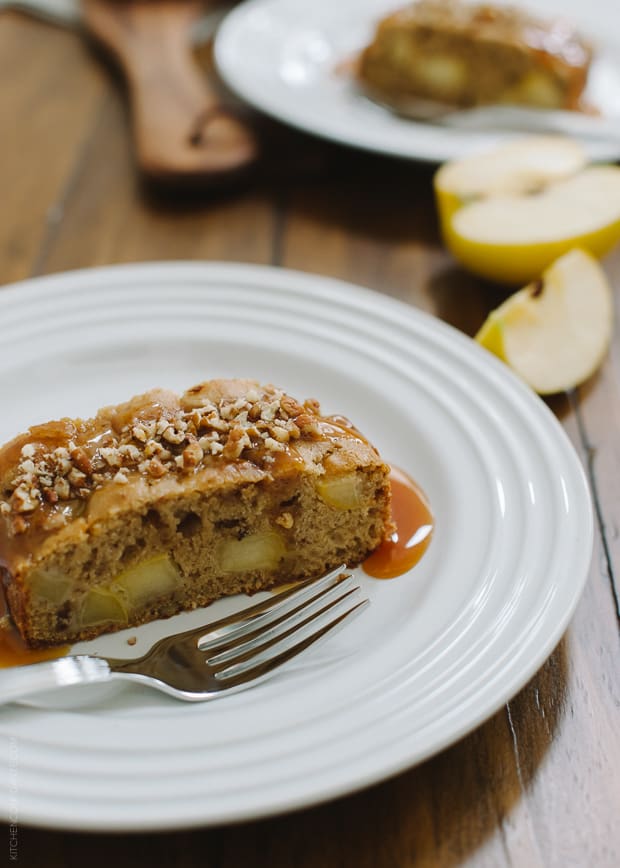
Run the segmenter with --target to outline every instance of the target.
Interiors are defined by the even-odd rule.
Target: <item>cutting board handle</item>
[[[255,134],[235,109],[224,102],[219,92],[197,65],[191,53],[191,29],[206,4],[182,0],[83,0],[85,24],[90,33],[112,53],[122,67],[129,87],[136,158],[143,172],[151,178],[169,182],[185,178],[217,182],[246,168],[257,159],[258,149]]]

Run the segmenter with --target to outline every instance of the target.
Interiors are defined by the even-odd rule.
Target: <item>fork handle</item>
[[[113,675],[107,660],[85,655],[76,655],[38,663],[10,668],[0,671],[0,704],[5,704],[44,691],[61,687],[109,681]]]

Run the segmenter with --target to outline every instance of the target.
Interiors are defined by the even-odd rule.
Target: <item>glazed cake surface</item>
[[[460,0],[419,0],[379,21],[373,41],[363,52],[359,66],[360,83],[373,95],[405,113],[412,100],[434,101],[460,107],[499,103],[519,104],[545,108],[578,109],[580,105],[592,57],[592,49],[571,23],[560,19],[546,21],[517,8],[460,2]]]
[[[0,450],[0,564],[10,614],[24,638],[32,647],[68,643],[206,605],[224,595],[248,592],[317,575],[342,563],[357,565],[391,533],[389,468],[372,445],[344,417],[322,415],[316,400],[298,401],[276,387],[247,380],[211,380],[196,386],[181,395],[157,389],[117,406],[104,408],[92,420],[66,419],[33,427]]]

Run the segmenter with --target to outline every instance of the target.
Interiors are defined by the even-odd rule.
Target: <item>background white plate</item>
[[[411,474],[426,490],[437,518],[436,534],[424,559],[408,574],[385,583],[360,575],[373,604],[356,622],[272,680],[252,690],[208,704],[187,705],[140,687],[124,685],[90,695],[76,690],[51,702],[0,708],[0,734],[9,750],[0,766],[1,786],[17,785],[19,815],[22,822],[87,829],[162,829],[252,818],[307,805],[354,790],[402,770],[450,744],[492,714],[530,678],[559,640],[577,603],[589,566],[593,532],[589,495],[581,466],[561,427],[547,407],[486,352],[447,325],[391,299],[340,282],[276,269],[216,264],[162,264],[99,269],[49,277],[0,290],[0,395],[0,441],[32,423],[66,414],[91,414],[101,403],[114,402],[157,384],[181,389],[210,376],[249,376],[276,382],[300,397],[319,396],[325,411],[346,413],[380,448],[385,458]],[[198,613],[136,630],[138,654],[156,635],[205,617]],[[89,643],[89,648],[116,654],[130,652],[126,633]],[[219,617],[239,600],[211,606],[208,617]]]
[[[441,162],[496,143],[515,132],[473,131],[404,119],[366,99],[346,74],[336,72],[339,64],[354,57],[371,40],[377,20],[407,3],[403,0],[285,0],[249,0],[234,9],[223,22],[216,37],[215,58],[219,73],[238,95],[267,114],[303,130],[345,144],[388,155]],[[520,4],[515,0],[503,0],[509,5],[523,5],[541,16],[573,18],[598,47],[597,61],[592,66],[587,93],[588,101],[608,117],[620,117],[620,11],[616,0],[538,0]],[[613,142],[590,141],[585,143],[592,157],[606,160],[620,157],[620,135],[616,132]]]

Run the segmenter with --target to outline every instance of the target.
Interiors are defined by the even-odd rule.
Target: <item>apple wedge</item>
[[[546,395],[568,390],[587,380],[598,368],[606,355],[613,329],[613,313],[612,290],[600,265],[592,255],[583,250],[576,249],[561,257],[544,272],[542,278],[514,294],[491,313],[476,336],[476,341],[504,361],[539,394]]]
[[[522,284],[533,280],[556,259],[575,247],[586,249],[597,257],[604,256],[620,239],[620,168],[612,166],[587,166],[580,146],[568,139],[548,137],[534,137],[499,148],[496,152],[469,158],[442,166],[434,180],[442,232],[445,243],[457,260],[470,271],[486,278],[508,284]]]

